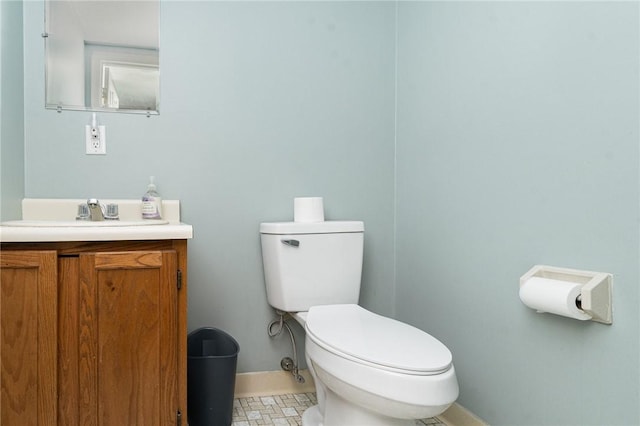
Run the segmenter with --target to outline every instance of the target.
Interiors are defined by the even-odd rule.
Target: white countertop
[[[192,226],[181,223],[171,223],[163,225],[132,226],[92,227],[22,227],[0,226],[0,242],[51,242],[74,241],[107,241],[130,240],[153,240],[176,239],[191,239],[193,235]]]
[[[141,202],[137,200],[100,200],[102,204],[113,203],[118,204],[121,222],[99,222],[95,226],[87,222],[80,223],[74,222],[78,204],[87,200],[75,199],[24,199],[22,205],[23,220],[19,221],[12,221],[0,223],[0,242],[50,242],[73,241],[161,240],[170,239],[191,239],[193,235],[193,229],[191,225],[180,222],[180,211],[179,200],[163,200],[163,221],[145,221],[141,219]],[[54,226],[43,226],[50,223]]]

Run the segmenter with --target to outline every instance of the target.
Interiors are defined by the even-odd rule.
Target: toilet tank
[[[364,224],[360,221],[327,221],[314,223],[285,222],[273,223],[261,223],[260,228],[262,252],[267,298],[270,305],[275,308],[287,312],[307,311],[311,306],[331,304],[358,303],[362,270]]]

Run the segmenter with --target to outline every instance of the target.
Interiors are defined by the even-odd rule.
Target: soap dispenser
[[[156,189],[156,185],[154,183],[154,176],[150,176],[150,182],[147,188],[147,192],[143,195],[142,200],[142,219],[161,219],[162,217],[161,210],[162,206],[162,202],[161,198]]]

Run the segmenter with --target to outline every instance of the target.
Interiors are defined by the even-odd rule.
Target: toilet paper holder
[[[581,291],[577,301],[580,309],[592,316],[592,320],[606,324],[612,324],[612,274],[607,273],[579,270],[543,265],[536,265],[520,277],[520,288],[530,279],[534,277],[544,278],[564,281],[581,284]]]

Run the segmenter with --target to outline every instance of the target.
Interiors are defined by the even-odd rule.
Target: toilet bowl
[[[458,387],[450,351],[439,341],[423,331],[398,321],[375,314],[355,304],[313,306],[306,315],[299,313],[293,316],[304,325],[306,333],[305,341],[307,362],[316,382],[316,388],[321,387],[323,395],[318,397],[319,405],[311,408],[303,416],[303,426],[332,426],[336,425],[365,426],[384,425],[388,426],[415,425],[415,419],[431,417],[441,413],[449,407],[458,396]]]

